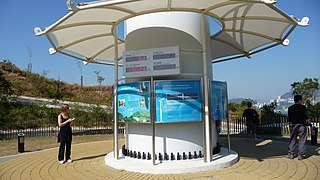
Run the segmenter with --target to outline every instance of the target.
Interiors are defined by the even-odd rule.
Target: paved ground
[[[258,142],[249,142],[243,138],[231,138],[232,149],[238,152],[240,156],[240,160],[234,165],[224,169],[198,173],[182,174],[173,174],[158,175],[134,173],[112,169],[112,168],[105,165],[104,158],[106,154],[112,150],[112,141],[104,141],[74,145],[72,147],[72,155],[74,162],[61,165],[57,162],[57,148],[26,154],[22,156],[17,156],[13,158],[8,158],[0,160],[0,180],[14,179],[12,180],[22,179],[90,179],[167,179],[228,179],[230,180],[241,179],[320,179],[320,156],[316,149],[319,147],[308,146],[308,158],[304,160],[300,161],[296,159],[291,160],[285,157],[287,150],[287,142],[274,141],[270,140],[262,140]],[[226,145],[225,139],[221,140]],[[124,144],[122,139],[120,144]]]

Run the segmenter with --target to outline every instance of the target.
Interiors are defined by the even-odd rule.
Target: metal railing
[[[282,116],[273,116],[269,117],[265,117],[261,118],[261,123],[258,127],[257,133],[259,134],[268,135],[289,135],[289,126],[288,117]],[[230,129],[229,128],[230,134],[245,134],[247,133],[247,129],[245,121],[246,120],[242,117],[230,117],[230,125],[229,123]],[[313,127],[318,127],[318,132],[319,134],[320,126],[320,117],[312,117],[314,118],[310,118],[311,123]],[[221,134],[227,134],[227,122],[225,119],[221,124]],[[308,128],[308,134],[310,135],[311,131],[309,125]]]
[[[25,121],[22,123],[0,124],[0,140],[4,140],[15,139],[17,138],[19,133],[24,133],[26,137],[40,137],[57,136],[60,129],[56,123],[50,123],[46,120],[36,121]],[[80,123],[76,122],[72,125],[73,135],[81,135],[104,134],[113,134],[114,130],[111,124],[109,122],[111,121],[98,121],[100,122],[90,123],[91,124],[85,123]],[[120,134],[124,134],[124,125],[120,125],[118,132]]]
[[[5,125],[0,123],[0,140],[16,139],[19,132],[20,133],[24,133],[26,137],[36,137],[57,136],[59,132],[59,128],[56,123],[49,122],[48,120],[39,120],[37,121],[25,121],[19,124],[15,123]],[[289,135],[289,127],[288,118],[283,116],[274,116],[272,117],[266,117],[261,119],[261,123],[258,127],[258,134],[269,135]],[[75,135],[106,134],[113,134],[114,130],[112,124],[110,124],[110,120],[106,121],[98,121],[91,123],[86,122],[84,123],[79,122],[75,122],[72,127],[74,136]],[[244,118],[240,117],[230,117],[230,134],[247,134],[247,129]],[[318,127],[318,134],[320,131],[320,117],[310,118],[312,126]],[[221,124],[221,134],[227,134],[227,122],[225,119]],[[124,124],[120,124],[118,132],[120,134],[124,134],[125,129]],[[308,131],[309,135],[311,131],[309,126]]]

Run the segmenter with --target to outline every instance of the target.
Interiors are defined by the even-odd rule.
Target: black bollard
[[[147,160],[151,160],[151,155],[148,151]]]
[[[203,156],[201,151],[199,151],[199,158],[202,158]]]
[[[125,145],[123,145],[122,148],[122,153],[125,157],[126,152]]]
[[[164,158],[164,160],[169,160],[169,157],[167,153],[165,153]]]
[[[171,153],[171,158],[170,156],[171,160],[174,160],[175,159],[173,153]]]
[[[24,146],[25,142],[24,144],[25,134],[23,133],[19,133],[18,136],[18,152],[22,153],[23,151],[24,153]]]
[[[198,158],[197,155],[196,151],[194,151],[194,155],[193,158],[196,159]]]
[[[163,154],[159,153],[159,160],[162,161],[163,159],[162,155]]]
[[[133,153],[131,149],[130,153],[130,157],[133,157]]]
[[[135,150],[133,156],[135,158],[137,158],[137,154]]]
[[[184,151],[183,154],[183,160],[186,160],[187,158],[186,154],[185,153]]]
[[[181,157],[178,151],[177,156],[177,160],[181,160]]]
[[[146,155],[145,152],[143,152],[142,157],[143,160],[146,159]]]
[[[138,159],[141,159],[141,154],[142,153],[138,152]]]

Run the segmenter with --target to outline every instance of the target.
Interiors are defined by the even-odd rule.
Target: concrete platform
[[[284,142],[270,139],[261,139],[257,142],[250,142],[243,138],[232,137],[231,140],[231,148],[239,154],[239,161],[232,166],[217,170],[213,170],[201,172],[178,174],[157,174],[139,173],[120,170],[111,167],[105,164],[105,156],[112,151],[113,141],[104,141],[72,145],[72,155],[73,163],[58,164],[57,158],[58,148],[49,149],[32,153],[24,153],[19,156],[2,157],[7,159],[0,163],[0,180],[32,179],[59,180],[64,179],[73,180],[94,180],[98,179],[117,180],[148,180],[152,179],[181,180],[198,180],[213,179],[217,180],[258,179],[264,180],[265,179],[290,179],[316,180],[320,179],[320,155],[318,154],[319,146],[307,146],[307,159],[301,160],[287,158],[288,139]],[[221,137],[222,144],[227,144],[227,138]],[[119,149],[125,143],[122,138],[119,143]]]
[[[238,154],[234,151],[231,150],[229,154],[227,148],[221,148],[221,152],[213,156],[213,161],[206,163],[204,162],[203,158],[194,159],[190,160],[180,160],[156,161],[156,165],[153,165],[152,160],[145,160],[132,158],[124,156],[120,153],[120,157],[117,161],[113,156],[113,152],[109,153],[105,156],[105,162],[107,165],[119,170],[123,170],[133,172],[153,174],[174,174],[191,173],[207,171],[221,169],[230,166],[234,164],[238,161]]]

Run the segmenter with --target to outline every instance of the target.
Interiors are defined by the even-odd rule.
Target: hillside
[[[292,100],[293,97],[292,92],[288,92],[284,94],[281,96],[281,99],[287,99],[291,98]],[[320,89],[318,89],[315,93],[315,99],[319,99],[320,97]]]
[[[0,71],[2,71],[6,80],[8,80],[12,85],[15,94],[19,96],[25,96],[42,98],[57,99],[67,101],[81,102],[85,103],[96,104],[111,105],[111,98],[112,86],[83,86],[81,89],[81,86],[77,84],[69,84],[65,82],[47,78],[43,75],[35,73],[30,73],[17,67],[9,61],[0,62]]]

